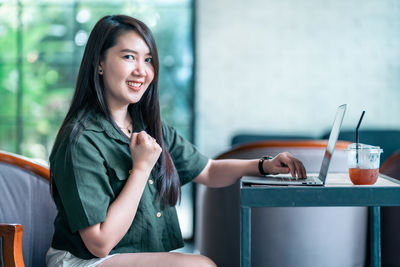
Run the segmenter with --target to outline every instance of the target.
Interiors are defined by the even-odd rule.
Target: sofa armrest
[[[4,267],[25,267],[24,263],[22,249],[23,226],[19,224],[0,224],[0,236],[2,239],[2,248]]]

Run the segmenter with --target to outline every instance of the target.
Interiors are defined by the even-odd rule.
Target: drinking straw
[[[359,120],[358,124],[356,128],[356,162],[358,166],[358,154],[359,138],[359,128],[362,120],[365,113],[365,111],[363,111]]]

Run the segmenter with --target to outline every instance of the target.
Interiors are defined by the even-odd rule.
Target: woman
[[[83,57],[71,105],[57,136],[50,158],[53,197],[58,209],[52,246],[47,255],[48,266],[107,266],[216,266],[211,260],[203,256],[167,252],[184,246],[174,205],[180,198],[182,184],[192,181],[214,187],[222,187],[232,184],[243,175],[257,175],[261,172],[276,173],[291,173],[301,178],[306,176],[303,164],[288,153],[283,153],[272,159],[262,161],[259,167],[259,160],[210,160],[198,152],[194,146],[179,136],[173,128],[161,122],[158,95],[159,60],[155,42],[150,29],[140,21],[127,16],[105,16],[95,26],[90,35]]]

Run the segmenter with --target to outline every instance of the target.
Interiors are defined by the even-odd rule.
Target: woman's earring
[[[103,70],[100,69],[99,72],[100,76],[101,75],[103,74]]]

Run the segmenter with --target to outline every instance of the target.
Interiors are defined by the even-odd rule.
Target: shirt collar
[[[85,129],[88,130],[98,132],[105,132],[109,137],[129,144],[129,140],[124,134],[120,132],[106,119],[104,115],[98,112],[93,111],[89,116],[88,120],[85,124]],[[135,108],[131,113],[133,128],[133,132],[138,132],[142,130],[146,130],[141,113]]]

